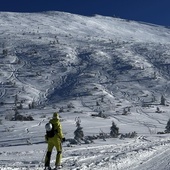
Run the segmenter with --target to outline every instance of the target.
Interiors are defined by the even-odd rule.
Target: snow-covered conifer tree
[[[110,129],[111,131],[110,132],[110,136],[113,137],[118,137],[119,133],[119,128],[115,125],[114,121],[112,121],[112,125]]]

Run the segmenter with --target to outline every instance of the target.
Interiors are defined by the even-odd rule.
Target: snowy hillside
[[[113,120],[118,127],[120,134],[124,135],[135,131],[138,137],[132,138],[121,138],[120,135],[116,138],[96,139],[93,143],[68,146],[68,141],[63,144],[63,169],[68,170],[100,170],[112,169],[122,170],[126,169],[133,170],[170,170],[169,162],[170,156],[169,152],[170,142],[170,138],[169,134],[156,134],[164,131],[170,116],[170,56],[170,29],[161,26],[109,17],[98,16],[88,17],[59,12],[29,13],[13,13],[1,12],[0,15],[0,170],[21,169],[42,169],[44,154],[46,150],[46,144],[44,141],[44,135],[45,131],[44,126],[48,121],[54,111],[60,112],[64,132],[66,139],[73,139],[77,118],[81,118],[81,123],[85,136],[94,136],[100,133],[109,134]],[[31,121],[10,121],[17,113],[26,117],[30,116],[35,120]],[[161,104],[161,97],[165,98],[165,105]],[[54,150],[53,154],[52,165],[54,165],[54,159],[56,151]]]

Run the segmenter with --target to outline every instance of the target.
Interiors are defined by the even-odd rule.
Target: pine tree
[[[17,106],[18,100],[18,95],[16,93],[14,101],[15,105],[16,106]]]
[[[83,127],[82,129],[80,122],[81,124],[81,121],[79,117],[77,118],[76,119],[76,125],[77,129],[74,131],[74,135],[75,135],[74,139],[80,143],[81,143],[81,139],[82,141],[84,137],[83,129],[82,131]]]
[[[164,105],[165,105],[165,100],[166,100],[164,96],[162,94],[161,99],[161,103],[159,104]]]
[[[170,119],[169,119],[165,128],[166,128],[165,132],[168,133],[170,133]]]
[[[111,131],[110,132],[110,136],[115,138],[118,137],[119,133],[119,128],[115,125],[114,121],[112,121],[112,125],[110,129]]]
[[[31,108],[34,109],[35,107],[35,101],[33,100],[31,104]]]
[[[3,49],[2,53],[3,53],[4,56],[7,56],[8,54],[8,50],[7,49]]]

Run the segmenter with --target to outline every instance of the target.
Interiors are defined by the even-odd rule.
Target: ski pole
[[[45,149],[44,154],[41,162],[45,162],[45,156],[47,152],[47,147],[46,150]]]
[[[42,160],[40,162],[38,166],[39,168],[40,166],[42,165],[40,164],[45,162],[45,156],[47,151],[47,147],[43,154]]]

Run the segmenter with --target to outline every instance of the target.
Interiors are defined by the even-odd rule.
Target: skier
[[[61,124],[59,120],[59,116],[57,112],[53,113],[53,118],[45,125],[46,131],[45,139],[48,144],[48,148],[45,159],[45,170],[51,170],[50,165],[51,154],[54,146],[56,147],[57,153],[56,157],[55,168],[54,170],[61,169],[62,165],[61,167],[62,151],[62,147],[61,143],[65,141],[65,140],[64,136],[62,132],[62,128]]]

